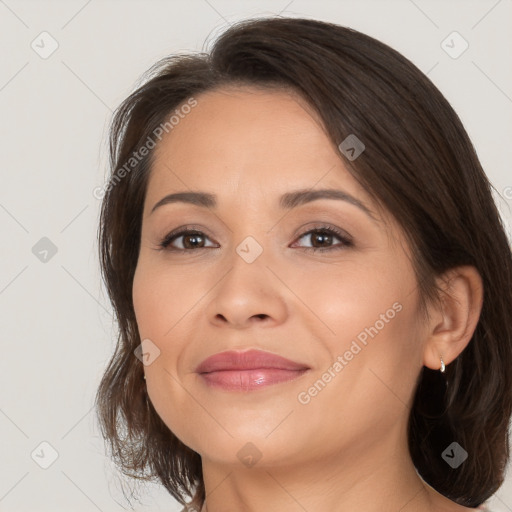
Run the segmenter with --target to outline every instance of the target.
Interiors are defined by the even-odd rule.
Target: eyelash
[[[346,234],[331,226],[322,225],[307,231],[298,236],[297,240],[307,235],[319,232],[320,233],[334,235],[341,240],[342,244],[337,246],[323,248],[309,247],[302,247],[305,251],[320,252],[339,250],[348,248],[353,246],[353,242]],[[165,250],[171,252],[179,252],[181,253],[195,251],[203,249],[208,249],[208,247],[201,247],[194,249],[169,248],[169,245],[176,239],[185,235],[205,235],[203,232],[196,230],[189,226],[183,227],[170,233],[163,238],[158,245],[159,250]]]

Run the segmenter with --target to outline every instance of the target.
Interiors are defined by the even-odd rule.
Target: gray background
[[[131,91],[140,75],[159,58],[177,51],[201,50],[233,21],[251,16],[274,14],[321,19],[349,26],[382,40],[405,55],[430,77],[458,112],[475,146],[487,174],[500,194],[496,199],[510,235],[512,192],[511,158],[512,74],[510,63],[512,0],[444,1],[410,0],[380,1],[274,1],[195,0],[183,1],[28,1],[0,0],[0,110],[1,169],[0,210],[1,245],[0,290],[2,357],[0,361],[0,426],[1,432],[0,511],[120,511],[128,505],[121,490],[124,481],[106,457],[92,409],[94,394],[106,363],[114,347],[115,330],[107,297],[98,273],[96,233],[100,204],[91,191],[104,183],[107,170],[106,133],[112,111]],[[142,493],[143,501],[134,510],[180,510],[172,498],[157,486],[151,485]],[[512,510],[512,474],[490,503],[496,512]],[[441,43],[455,30],[470,44],[465,52],[453,59],[463,42],[450,35],[451,57]],[[49,56],[53,44],[59,47]],[[53,449],[58,457],[52,462]]]

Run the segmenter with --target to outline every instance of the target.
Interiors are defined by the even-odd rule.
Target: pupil
[[[184,237],[184,241],[190,240],[194,240],[201,239],[201,236],[196,234],[192,235],[186,235],[188,236]],[[190,245],[193,247],[201,246],[200,245],[200,243],[192,242],[191,244],[184,243],[185,247],[187,247]]]
[[[321,239],[323,239],[324,243],[325,241],[329,242],[332,235],[324,233],[322,233],[315,235],[315,236]]]

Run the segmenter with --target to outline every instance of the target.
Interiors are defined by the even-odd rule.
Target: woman
[[[511,251],[485,175],[459,118],[435,86],[408,60],[383,43],[352,29],[309,19],[263,18],[242,21],[223,33],[209,54],[171,56],[155,64],[144,83],[117,109],[110,132],[112,173],[104,193],[99,234],[103,275],[119,322],[119,341],[96,396],[100,427],[122,472],[135,478],[156,479],[182,504],[195,511],[449,511],[476,510],[501,486],[509,454],[507,425],[512,411]]]

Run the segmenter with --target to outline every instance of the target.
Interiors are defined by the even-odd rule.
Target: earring
[[[445,365],[443,361],[442,354],[440,357],[441,363],[440,372],[443,373],[445,372]]]
[[[146,380],[146,376],[144,373],[143,379]]]

